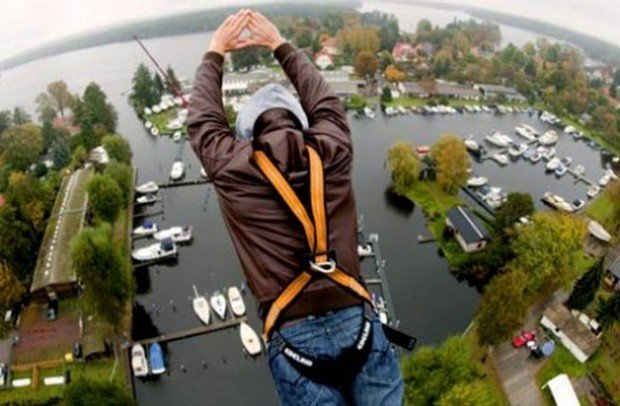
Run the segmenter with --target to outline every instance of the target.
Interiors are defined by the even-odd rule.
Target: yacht
[[[540,153],[542,158],[548,161],[552,159],[555,155],[557,150],[553,147],[548,148],[544,147],[539,147],[540,151],[538,152]]]
[[[132,348],[131,353],[131,364],[134,377],[144,377],[148,375],[149,368],[148,367],[147,360],[143,346],[139,344],[135,344]]]
[[[138,197],[136,200],[136,205],[145,205],[152,204],[160,200],[156,195],[152,194],[146,194],[146,195]]]
[[[256,332],[245,322],[240,322],[240,337],[244,348],[247,353],[251,356],[256,356],[260,354],[262,350],[261,340]]]
[[[486,136],[485,139],[486,141],[495,146],[503,148],[507,148],[513,140],[510,136],[496,132],[494,133]]]
[[[232,312],[235,316],[239,317],[243,316],[246,312],[246,307],[239,290],[236,286],[232,286],[228,288],[227,294],[230,307]]]
[[[538,131],[534,128],[531,126],[527,124],[521,124],[521,127],[525,129],[528,133],[532,134],[534,137],[538,137],[539,135]]]
[[[177,255],[178,253],[177,247],[173,241],[169,239],[167,239],[160,242],[141,248],[135,249],[132,253],[132,258],[136,261],[140,262],[164,259],[173,257]]]
[[[589,186],[586,193],[588,197],[592,199],[596,197],[600,192],[600,187],[596,185],[592,185],[590,186]]]
[[[544,192],[542,200],[549,205],[557,210],[566,212],[570,213],[574,211],[572,205],[561,197],[550,192]]]
[[[540,144],[545,146],[554,144],[558,141],[558,136],[556,132],[552,130],[545,132],[538,140]]]
[[[193,237],[192,232],[193,228],[190,226],[185,226],[183,227],[179,226],[175,226],[167,229],[162,230],[154,234],[154,238],[159,241],[162,241],[166,239],[170,239],[176,243],[183,243],[191,241]]]
[[[226,316],[226,301],[224,295],[218,290],[213,293],[210,299],[210,304],[214,311],[217,316],[224,320]]]
[[[173,180],[179,180],[184,177],[185,169],[185,165],[182,161],[178,160],[173,163],[170,174],[170,178]]]
[[[210,310],[208,302],[205,296],[199,294],[198,290],[195,285],[191,285],[194,293],[194,298],[192,299],[192,303],[193,309],[199,319],[207,326],[210,322]]]
[[[561,177],[566,174],[566,173],[568,169],[564,164],[560,163],[556,168],[554,171],[556,175],[556,176]]]
[[[365,107],[364,109],[364,113],[366,117],[373,119],[375,118],[375,112],[369,107]]]
[[[474,176],[467,180],[467,185],[471,187],[480,187],[486,185],[488,182],[488,178],[484,176]]]
[[[536,136],[531,132],[522,126],[518,126],[515,130],[516,134],[529,141],[533,141],[536,140]]]
[[[141,237],[150,236],[158,232],[158,228],[157,224],[151,221],[146,221],[137,227],[133,230],[132,235],[135,237]]]
[[[149,356],[150,370],[151,374],[156,375],[160,375],[166,372],[165,361],[163,351],[161,347],[157,342],[152,342],[149,347]]]
[[[508,153],[511,157],[516,158],[524,154],[525,152],[528,148],[527,144],[521,143],[518,144],[514,145],[516,144],[511,145],[509,149],[508,148]]]
[[[501,165],[507,165],[509,161],[508,158],[509,157],[505,154],[504,154],[497,153],[492,155],[492,159],[499,163]]]
[[[357,252],[359,257],[362,258],[374,255],[373,249],[371,244],[366,244],[364,245],[358,244],[357,248]]]
[[[560,158],[554,157],[546,164],[546,170],[549,171],[555,171],[561,164]]]
[[[539,162],[542,158],[541,154],[537,151],[534,151],[530,157],[530,161],[534,163],[535,163]]]
[[[159,188],[158,184],[156,182],[152,181],[148,181],[148,182],[136,186],[136,192],[140,194],[153,194],[158,192]]]
[[[474,136],[469,136],[468,138],[464,140],[465,145],[468,150],[472,152],[479,152],[480,148],[480,146],[478,142],[472,137]]]
[[[611,236],[609,232],[599,223],[593,220],[591,220],[588,224],[588,229],[589,233],[598,239],[604,242],[608,242],[611,240]]]

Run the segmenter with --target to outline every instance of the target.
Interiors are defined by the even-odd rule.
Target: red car
[[[517,348],[523,347],[524,346],[530,341],[534,341],[536,338],[536,333],[535,329],[530,331],[524,331],[519,335],[514,337],[512,341],[513,346]]]

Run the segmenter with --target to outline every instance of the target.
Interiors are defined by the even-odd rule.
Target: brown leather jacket
[[[256,124],[254,140],[236,140],[228,124],[222,101],[222,56],[213,52],[207,53],[197,71],[189,109],[188,130],[192,146],[214,184],[225,221],[245,274],[249,287],[259,302],[259,313],[263,318],[269,305],[301,270],[303,254],[309,251],[302,227],[255,164],[252,155],[254,148],[260,148],[267,154],[289,182],[310,213],[308,201],[308,161],[304,148],[305,142],[314,146],[322,157],[325,170],[325,193],[329,234],[329,248],[335,251],[338,265],[341,270],[355,276],[360,274],[359,260],[357,254],[356,209],[351,181],[352,151],[349,129],[343,105],[304,53],[295,49],[289,44],[283,44],[273,53],[296,89],[309,120],[310,128],[304,132],[297,129],[290,113],[281,109],[268,110],[260,116]],[[325,277],[312,282],[286,312],[287,319],[349,306],[361,302]]]

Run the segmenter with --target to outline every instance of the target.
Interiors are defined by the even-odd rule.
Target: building
[[[102,146],[101,146],[94,148],[90,153],[89,159],[93,162],[100,165],[107,165],[110,161],[109,155],[105,148]]]
[[[331,56],[336,56],[341,54],[337,38],[333,37],[332,37],[325,39],[322,44],[322,48],[323,47],[321,51],[326,53]]]
[[[446,213],[446,225],[449,231],[452,232],[455,238],[463,250],[468,253],[475,252],[482,250],[490,239],[490,235],[484,226],[471,210],[463,206],[458,206]]]
[[[345,81],[328,81],[329,85],[334,93],[338,96],[342,98],[347,98],[355,94],[359,93],[364,85],[364,81],[360,80],[349,80]]]
[[[542,389],[548,388],[557,406],[579,406],[581,403],[567,374],[559,374],[543,385]]]
[[[513,88],[501,85],[478,84],[473,87],[478,90],[480,94],[483,99],[495,99],[501,96],[505,97],[507,101],[525,102],[526,98]]]
[[[606,285],[611,289],[620,290],[620,255],[613,260],[610,261],[605,270],[605,274],[604,279]]]
[[[417,56],[425,56],[429,57],[433,55],[434,53],[434,47],[432,43],[428,42],[424,42],[418,43],[415,47],[415,49]]]
[[[567,348],[576,359],[583,363],[600,347],[601,341],[588,324],[592,324],[592,321],[583,315],[576,317],[560,302],[556,302],[545,310],[541,319],[540,323],[559,339],[565,348]]]
[[[222,92],[225,97],[237,96],[247,94],[252,92],[252,89],[257,88],[264,84],[279,81],[283,79],[282,75],[263,69],[259,69],[244,73],[233,73],[224,75],[222,83]]]
[[[314,59],[315,64],[321,69],[324,70],[331,66],[333,66],[334,62],[332,56],[326,52],[324,51],[320,51],[315,54]]]
[[[425,98],[430,96],[430,92],[423,85],[418,82],[401,82],[399,86],[400,93],[410,97],[419,98]]]
[[[391,55],[395,61],[404,62],[413,58],[417,56],[417,52],[414,46],[408,43],[399,42],[394,45]]]
[[[458,99],[471,100],[480,100],[480,92],[472,86],[463,84],[444,82],[439,82],[439,81],[435,83],[433,95],[440,97],[444,96],[445,97]]]
[[[56,117],[52,122],[52,127],[56,130],[62,131],[66,133],[71,136],[72,136],[79,132],[81,129],[80,127],[73,124],[72,117],[68,116],[64,116],[62,117]]]

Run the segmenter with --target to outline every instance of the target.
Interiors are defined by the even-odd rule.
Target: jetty
[[[172,188],[186,186],[190,186],[207,184],[213,182],[209,179],[205,178],[200,178],[198,179],[178,181],[169,181],[162,183],[158,184],[159,188],[163,189],[168,188]]]
[[[140,213],[134,214],[133,218],[135,219],[139,219],[148,217],[152,217],[162,215],[164,214],[164,210],[162,209],[155,211],[146,211],[142,213]]]
[[[582,182],[590,186],[595,185],[595,183],[589,179],[584,176],[584,174],[577,174],[574,170],[569,168],[567,171],[569,173],[575,178],[575,183]]]
[[[417,241],[421,244],[433,242],[437,241],[436,240],[436,239],[433,235],[429,235],[425,236],[421,234],[418,234],[417,239]]]
[[[146,345],[157,342],[158,343],[162,343],[171,342],[187,338],[203,335],[233,327],[235,327],[241,323],[246,321],[248,317],[242,316],[244,317],[230,319],[220,322],[214,323],[204,326],[194,327],[167,334],[163,334],[159,336],[135,341],[131,344],[137,344]]]

